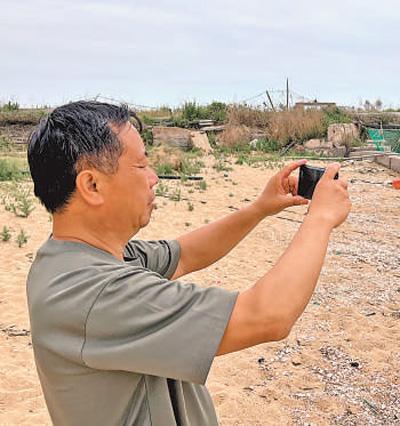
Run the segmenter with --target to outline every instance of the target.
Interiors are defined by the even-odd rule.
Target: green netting
[[[377,151],[385,151],[382,145],[382,141],[387,143],[390,144],[392,152],[400,153],[400,129],[377,129],[367,128],[368,133],[370,138],[372,139],[375,144]]]

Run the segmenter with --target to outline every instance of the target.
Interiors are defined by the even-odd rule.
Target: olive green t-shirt
[[[106,252],[86,244],[49,239],[39,250],[28,276],[27,289],[33,347],[39,377],[52,421],[56,425],[149,425],[156,426],[217,425],[217,419],[211,398],[204,384],[232,311],[238,293],[212,287],[204,288],[169,279],[175,271],[180,254],[178,241],[130,241],[125,250],[125,261],[121,261]]]

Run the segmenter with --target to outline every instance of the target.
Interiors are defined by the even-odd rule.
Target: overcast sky
[[[381,98],[387,106],[400,106],[400,5],[398,0],[277,0],[248,0],[244,1],[208,0],[193,2],[187,0],[115,1],[0,0],[0,101],[16,100],[25,105],[44,104],[56,105],[72,100],[100,95],[141,105],[155,106],[165,104],[175,106],[189,99],[204,103],[214,100],[239,102],[265,91],[284,89],[286,76],[294,93],[305,97],[357,106],[361,100]],[[275,100],[280,93],[274,93]]]

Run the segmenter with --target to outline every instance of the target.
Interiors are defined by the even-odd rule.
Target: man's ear
[[[99,206],[104,203],[104,198],[102,193],[100,190],[101,185],[100,182],[101,178],[99,174],[96,170],[86,169],[88,170],[83,170],[77,175],[76,180],[76,190],[86,203],[92,206]]]

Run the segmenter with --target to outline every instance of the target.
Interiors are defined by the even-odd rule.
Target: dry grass
[[[230,147],[246,145],[250,142],[252,133],[250,129],[246,126],[242,125],[227,125],[219,138],[219,143],[221,146]]]
[[[261,109],[251,108],[246,106],[240,105],[235,105],[230,107],[228,113],[227,124],[233,126],[239,126],[243,125],[252,128],[267,128],[269,124],[271,117],[273,113]]]
[[[234,106],[229,111],[227,123],[228,134],[223,139],[230,141],[224,144],[233,144],[236,139],[235,136],[236,129],[231,138],[232,131],[228,129],[246,128],[263,130],[268,139],[278,142],[281,147],[292,141],[301,142],[313,138],[325,136],[326,130],[326,126],[324,123],[324,113],[321,111],[315,111],[295,110],[274,112],[251,108],[244,106]]]
[[[45,109],[21,109],[13,111],[0,111],[0,125],[21,124],[30,124],[37,125],[41,118],[47,114],[51,110]]]
[[[313,138],[323,137],[326,131],[324,123],[324,116],[322,111],[315,111],[293,110],[291,111],[283,111],[271,115],[271,119],[267,131],[267,133],[270,139],[278,141],[281,146],[293,141],[304,141]]]

